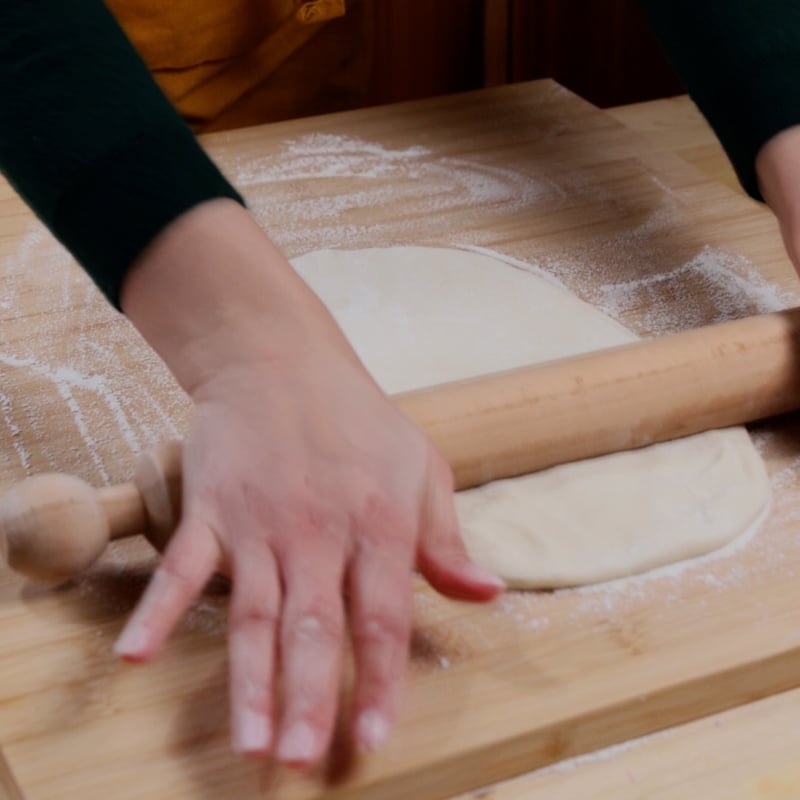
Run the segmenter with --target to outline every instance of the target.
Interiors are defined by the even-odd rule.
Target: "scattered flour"
[[[618,319],[634,308],[645,308],[644,325],[650,333],[663,335],[687,328],[730,320],[754,313],[764,313],[788,307],[791,303],[791,297],[775,285],[765,280],[745,258],[706,246],[687,262],[668,272],[619,283],[606,283],[596,287],[592,293],[592,301]],[[662,300],[666,293],[672,298],[668,306]],[[709,300],[714,312],[713,317],[709,318]]]
[[[130,465],[136,453],[161,441],[178,435],[188,412],[186,400],[161,362],[122,316],[116,313],[74,263],[67,252],[36,222],[30,223],[15,252],[0,261],[0,292],[3,310],[0,328],[0,372],[4,377],[4,391],[0,401],[0,424],[11,442],[16,460],[11,460],[9,449],[1,449],[0,480],[7,483],[30,473],[36,452],[36,469],[73,472],[100,486],[129,477],[125,474],[112,474],[106,464]],[[54,416],[64,416],[68,421],[60,441],[51,441],[46,422]],[[14,310],[24,304],[29,316],[20,318]]]
[[[229,172],[234,183],[242,189],[255,216],[291,256],[320,248],[383,246],[401,241],[418,243],[447,229],[450,214],[458,215],[459,222],[474,239],[485,239],[480,226],[500,216],[528,209],[563,197],[563,191],[554,181],[499,166],[450,157],[439,157],[429,148],[417,146],[394,149],[353,137],[313,134],[287,143],[277,152],[236,165]],[[400,221],[393,209],[399,205],[414,210]]]

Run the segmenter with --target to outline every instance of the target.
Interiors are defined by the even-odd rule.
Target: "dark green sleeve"
[[[692,97],[715,131],[730,159],[745,190],[754,198],[761,199],[755,171],[755,160],[761,146],[776,133],[800,122],[800,0],[639,0],[653,28]]]
[[[242,200],[198,145],[191,131],[168,102],[116,22],[100,0],[3,0],[0,4],[0,169],[26,202],[87,271],[113,304],[118,305],[119,290],[126,270],[144,247],[174,218],[204,200],[222,196]]]

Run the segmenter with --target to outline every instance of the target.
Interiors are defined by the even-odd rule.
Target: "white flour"
[[[448,157],[437,158],[429,148],[416,146],[394,150],[353,137],[313,134],[287,143],[280,151],[229,168],[232,181],[242,189],[257,219],[291,257],[318,248],[382,246],[400,241],[418,243],[447,229],[448,215],[458,212],[474,222],[470,235],[479,241],[487,238],[478,229],[492,219],[545,203],[564,195],[556,183],[499,166]],[[396,214],[386,212],[397,204],[415,209],[400,225]],[[365,210],[369,210],[369,222],[353,222],[354,216],[363,219]]]
[[[0,422],[12,444],[16,462],[10,461],[8,449],[3,449],[3,481],[15,480],[31,472],[34,450],[37,454],[37,470],[71,471],[100,486],[129,476],[109,474],[107,463],[131,464],[136,453],[165,439],[177,436],[186,411],[184,398],[160,361],[122,316],[113,311],[64,250],[37,222],[31,222],[15,253],[0,262],[0,289],[4,311],[0,332],[0,372],[4,377],[4,391],[0,406]],[[44,432],[46,418],[65,416],[64,441],[51,442]],[[19,319],[14,310],[24,304],[32,317]]]

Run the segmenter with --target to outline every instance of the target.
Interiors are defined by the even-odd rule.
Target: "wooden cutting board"
[[[523,776],[461,796],[458,800],[570,800],[588,798],[595,800],[684,800],[689,797],[710,800],[795,800],[800,794],[800,767],[796,761],[800,743],[797,722],[800,711],[800,689],[794,689],[638,739],[564,761]]]
[[[312,775],[299,777],[266,764],[240,761],[228,753],[224,592],[205,595],[157,662],[136,668],[116,662],[110,647],[146,581],[153,557],[143,543],[118,544],[89,576],[57,591],[43,591],[3,571],[0,583],[0,746],[24,798],[258,798],[441,798],[800,684],[798,606],[800,451],[797,420],[788,418],[752,429],[773,481],[773,505],[757,536],[720,555],[655,575],[577,591],[508,595],[490,608],[446,602],[418,583],[412,661],[400,727],[384,753],[356,759],[340,736],[329,763]],[[769,213],[661,151],[550,81],[453,97],[215,135],[205,140],[210,152],[246,195],[255,214],[290,256],[320,248],[415,244],[488,249],[516,263],[541,268],[642,335],[655,335],[793,304],[800,295]],[[184,430],[188,404],[127,323],[107,308],[79,271],[5,187],[0,195],[0,424],[0,480],[5,483],[42,470],[68,470],[99,484],[127,478],[135,452]]]

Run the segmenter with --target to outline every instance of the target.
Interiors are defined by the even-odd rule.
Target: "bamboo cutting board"
[[[794,689],[633,741],[553,765],[524,776],[462,796],[457,800],[572,800],[586,798],[593,800],[684,800],[688,797],[706,800],[795,800],[800,794],[800,768],[797,762],[798,744],[797,720],[800,713],[800,690]]]
[[[297,777],[266,764],[239,761],[227,752],[224,592],[211,592],[197,604],[161,658],[144,668],[117,663],[110,646],[146,581],[152,554],[140,543],[117,545],[88,577],[57,591],[44,591],[0,573],[0,742],[14,780],[24,798],[256,798],[443,798],[576,754],[588,752],[799,684],[798,604],[800,452],[796,419],[784,419],[752,430],[772,477],[773,505],[757,536],[719,556],[643,578],[573,592],[510,594],[490,608],[445,602],[418,582],[412,662],[400,726],[385,753],[359,760],[339,740],[329,762],[314,775]],[[245,194],[256,216],[292,257],[317,248],[419,244],[488,249],[520,265],[544,269],[642,335],[654,335],[794,304],[800,296],[769,213],[622,128],[617,122],[549,81],[215,135],[205,140],[209,150]],[[123,320],[108,310],[80,272],[5,188],[0,198],[0,371],[0,478],[4,483],[41,470],[71,471],[99,484],[126,478],[136,451],[182,431],[189,408],[169,377]]]

